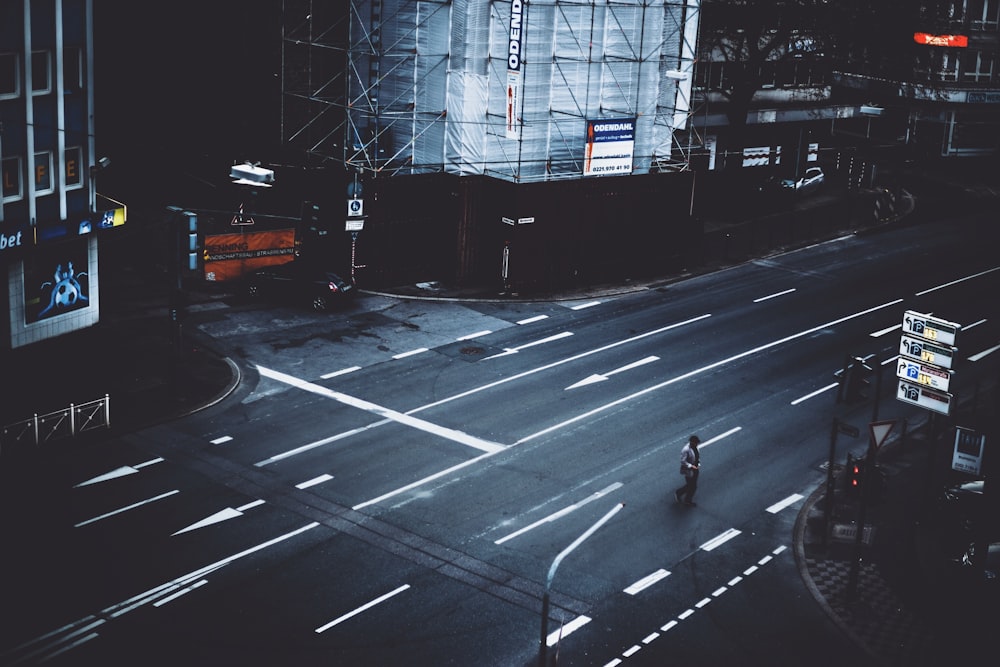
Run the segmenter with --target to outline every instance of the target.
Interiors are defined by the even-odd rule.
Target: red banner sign
[[[918,32],[914,34],[914,41],[919,44],[934,46],[958,48],[965,48],[969,45],[967,36],[961,35],[935,35]]]

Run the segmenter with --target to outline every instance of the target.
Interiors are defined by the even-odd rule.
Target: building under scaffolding
[[[686,169],[692,140],[689,119],[701,0],[348,0],[338,1],[285,0],[283,25],[282,138],[286,146],[309,156],[312,164],[342,167],[357,183],[379,183],[382,226],[396,225],[395,239],[402,236],[402,219],[420,216],[397,176],[434,176],[464,177],[443,187],[460,202],[439,204],[432,213],[436,221],[455,216],[459,265],[454,272],[460,277],[478,273],[483,252],[494,258],[508,233],[492,233],[500,221],[532,220],[533,232],[519,230],[520,246],[536,237],[538,264],[560,254],[560,243],[552,239],[573,237],[575,258],[560,266],[534,267],[535,274],[551,277],[567,272],[578,275],[587,253],[580,248],[599,221],[588,222],[593,207],[583,203],[572,228],[563,220],[574,207],[565,200],[633,198],[631,205],[654,211],[664,203],[636,196],[635,187],[656,190],[655,200],[672,187],[620,183],[622,179],[589,178],[600,176],[642,176]],[[498,184],[543,185],[584,180],[591,184],[581,190],[522,188],[511,191]],[[674,193],[672,208],[687,216],[685,195]],[[524,268],[529,250],[520,250],[520,264]],[[394,268],[406,262],[393,256]],[[434,187],[422,186],[426,197]]]

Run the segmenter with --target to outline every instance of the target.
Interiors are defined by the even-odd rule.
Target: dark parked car
[[[946,527],[957,529],[965,533],[971,533],[975,526],[977,518],[981,517],[985,510],[984,499],[985,482],[981,478],[952,485],[943,489],[938,499],[938,508]]]
[[[278,300],[296,301],[310,305],[314,311],[328,311],[338,302],[352,298],[355,292],[354,286],[336,274],[315,263],[295,260],[283,264],[264,267],[254,271],[245,278],[245,293],[252,298],[265,297]]]

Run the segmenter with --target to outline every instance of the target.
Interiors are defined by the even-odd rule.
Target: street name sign
[[[935,366],[909,359],[901,356],[897,365],[897,377],[915,383],[945,392],[949,391],[951,378],[955,371],[944,370]]]

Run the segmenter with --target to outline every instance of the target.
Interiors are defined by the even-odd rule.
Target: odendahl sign
[[[523,4],[522,0],[512,0],[510,20],[508,55],[508,69],[512,71],[519,71],[521,63],[523,24]]]

